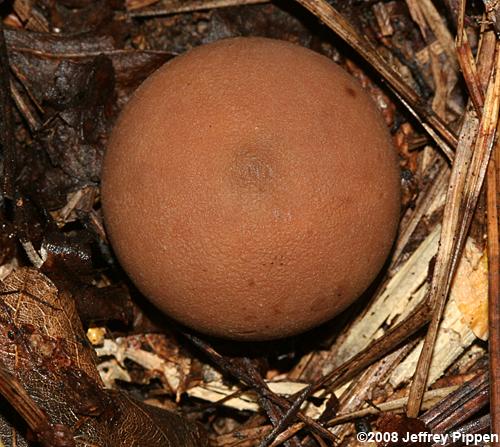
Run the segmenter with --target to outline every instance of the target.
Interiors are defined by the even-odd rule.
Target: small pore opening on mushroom
[[[268,151],[257,149],[244,148],[240,150],[236,151],[231,162],[230,172],[231,172],[230,178],[236,187],[245,191],[262,193],[268,191],[271,187],[273,180],[275,176],[273,158]]]
[[[346,86],[345,89],[346,92],[350,97],[355,98],[357,95],[356,90],[349,86]]]

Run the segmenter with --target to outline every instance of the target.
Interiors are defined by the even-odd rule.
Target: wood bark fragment
[[[449,62],[453,65],[455,69],[458,69],[457,59],[453,37],[447,27],[443,17],[439,13],[435,6],[431,0],[422,0],[418,1],[412,0],[406,0],[411,12],[418,14],[417,19],[421,28],[426,29],[426,26],[428,26],[429,31],[433,33],[435,37],[441,44],[449,59]]]

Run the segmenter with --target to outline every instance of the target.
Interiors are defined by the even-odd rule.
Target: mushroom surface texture
[[[102,206],[109,239],[122,266],[141,292],[164,313],[197,331],[225,338],[244,340],[267,340],[298,334],[331,319],[358,298],[380,272],[394,241],[400,214],[400,176],[397,156],[387,128],[376,107],[357,81],[331,60],[315,52],[287,42],[262,38],[231,38],[198,47],[164,64],[137,89],[114,126],[105,157],[102,178]]]

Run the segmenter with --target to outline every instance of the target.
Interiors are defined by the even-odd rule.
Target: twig
[[[435,201],[445,193],[448,183],[449,170],[445,162],[440,160],[436,157],[433,168],[439,166],[437,173],[433,179],[427,183],[420,192],[414,208],[411,212],[411,219],[404,219],[401,223],[398,238],[392,256],[392,261],[389,270],[392,273],[398,266],[403,252],[415,230],[420,223],[425,215],[433,205]]]
[[[208,355],[213,362],[223,370],[235,377],[246,385],[255,388],[255,384],[241,368],[236,368],[231,365],[218,353],[209,345],[205,342],[192,334],[187,333],[183,333],[185,337],[189,340],[196,346]],[[333,434],[331,433],[320,424],[301,412],[297,412],[297,417],[307,424],[314,432],[334,443],[336,440]],[[261,396],[263,395],[284,409],[288,410],[291,406],[290,402],[286,399],[273,393],[269,388],[263,390],[260,386],[255,389]],[[306,396],[307,397],[308,393],[304,393]]]
[[[409,397],[404,397],[391,400],[377,404],[377,407],[370,406],[359,410],[339,415],[327,421],[326,426],[330,427],[352,421],[367,416],[380,414],[381,412],[396,411],[404,411]],[[430,408],[438,399],[446,398],[457,391],[458,386],[449,386],[451,387],[440,388],[427,391],[424,396],[423,408]],[[304,428],[305,424],[302,422],[297,422],[291,426],[277,437],[271,447],[276,447],[294,434]]]
[[[470,97],[474,105],[478,117],[481,116],[484,103],[484,96],[473,55],[464,26],[464,10],[461,10],[459,17],[459,23],[456,47],[457,47],[458,58],[460,67],[469,92]]]
[[[250,5],[266,3],[270,2],[270,0],[196,0],[186,1],[172,0],[163,2],[162,7],[160,8],[143,11],[135,11],[143,6],[140,1],[137,6],[133,0],[129,0],[127,3],[127,9],[130,11],[134,11],[129,13],[129,17],[141,17],[141,18],[162,16],[180,13],[184,13],[212,9],[222,8],[234,6]]]
[[[75,447],[75,443],[71,429],[61,424],[52,424],[47,416],[26,391],[22,385],[12,374],[2,367],[0,367],[0,393],[15,409],[26,422],[37,438],[42,447]]]
[[[365,368],[396,348],[429,322],[430,318],[430,306],[428,300],[424,300],[423,302],[419,303],[412,313],[402,321],[390,329],[382,336],[376,339],[354,357],[350,359],[323,377],[315,383],[311,391],[313,393],[323,387],[332,388],[337,387],[351,379]]]
[[[23,386],[6,370],[2,367],[0,367],[0,393],[23,418],[31,429],[35,432],[47,430],[50,426],[50,423],[46,414],[44,413],[27,393]]]
[[[27,103],[14,82],[12,80],[10,83],[12,99],[13,99],[19,111],[25,119],[29,126],[31,131],[35,131],[39,129],[41,125],[40,121]]]
[[[459,436],[469,434],[469,435],[480,434],[488,434],[490,425],[490,417],[488,414],[468,422],[461,426],[453,430],[454,434]],[[464,445],[463,442],[457,441],[459,442],[453,441],[453,437],[451,437],[443,444],[433,444],[433,447],[461,447]],[[492,443],[483,444],[489,446],[493,445]]]
[[[420,419],[434,432],[442,433],[455,427],[469,419],[487,405],[488,401],[488,373],[479,373],[475,378],[468,381],[447,396],[436,405],[421,416]]]
[[[449,160],[453,160],[454,156],[453,151],[457,144],[457,138],[454,134],[438,116],[432,112],[413,89],[408,86],[392,68],[380,55],[369,41],[360,35],[343,16],[324,0],[295,0],[311,12],[322,21],[343,40],[362,56],[387,82],[411,113],[421,121],[423,126],[443,151]]]
[[[299,410],[300,406],[295,409],[290,415],[286,416],[282,409],[271,401],[268,396],[271,392],[268,386],[262,378],[260,374],[252,363],[248,358],[243,358],[242,360],[238,359],[236,362],[241,364],[245,371],[242,375],[240,371],[240,377],[247,376],[254,386],[258,393],[258,397],[260,405],[266,412],[274,427],[279,427],[291,417]],[[286,447],[300,447],[300,441],[296,438],[291,438],[293,439],[287,440]]]
[[[331,426],[347,422],[352,420],[371,415],[376,415],[382,412],[395,411],[404,409],[408,401],[408,397],[399,398],[376,404],[377,408],[371,406],[348,414],[341,414],[331,419],[327,422],[327,426]],[[459,386],[450,386],[452,387],[440,388],[427,391],[424,396],[424,402],[435,403],[438,399],[447,397],[448,395],[456,390]]]
[[[287,425],[298,412],[302,404],[309,395],[311,386],[310,385],[300,392],[299,396],[293,403],[276,426],[273,429],[262,441],[259,445],[259,447],[266,447],[270,446],[279,434],[285,430]]]
[[[488,166],[486,192],[487,198],[488,272],[489,301],[488,305],[489,339],[490,399],[491,433],[500,433],[500,317],[500,290],[499,277],[500,273],[499,246],[498,196],[500,177],[499,173],[500,165],[500,151],[497,140]],[[465,1],[462,0],[461,5],[459,28],[463,27]],[[477,89],[481,91],[480,76],[478,76]],[[478,67],[484,71],[485,67]],[[498,447],[499,443],[493,444]]]
[[[500,277],[500,260],[498,209],[499,204],[498,199],[499,187],[500,149],[498,139],[488,167],[487,180],[487,210],[488,258],[489,296],[488,308],[489,318],[489,355],[490,377],[490,409],[492,429],[492,433],[500,433],[500,285],[499,281]],[[497,446],[500,444],[496,443],[493,445]]]
[[[10,93],[10,67],[4,33],[3,23],[0,19],[0,142],[3,147],[4,155],[4,161],[2,191],[4,196],[10,199],[14,199],[15,191],[16,164],[15,157],[15,145],[13,126],[12,103]]]
[[[100,55],[104,55],[112,57],[115,56],[126,56],[134,53],[138,50],[122,49],[112,49],[110,50],[106,49],[100,50],[96,49],[92,51],[73,52],[53,51],[47,51],[34,48],[22,47],[14,45],[9,45],[10,51],[15,52],[24,53],[47,59],[54,59],[58,60],[63,59],[87,59],[96,57]],[[153,55],[172,55],[172,53],[159,50],[144,50],[143,53]]]

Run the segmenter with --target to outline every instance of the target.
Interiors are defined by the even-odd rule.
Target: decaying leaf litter
[[[204,445],[205,439],[215,446],[293,446],[358,445],[354,432],[369,424],[372,430],[500,432],[498,190],[500,156],[496,141],[500,85],[496,2],[449,0],[336,1],[308,0],[267,2],[262,0],[166,1],[15,0],[1,4],[3,23],[0,38],[0,123],[2,151],[2,231],[0,245],[2,359],[0,441],[7,447],[37,440],[43,445]],[[357,77],[374,98],[394,136],[402,168],[403,210],[399,236],[385,270],[364,297],[340,317],[309,334],[262,346],[208,340],[187,332],[169,321],[158,319],[119,269],[107,242],[99,205],[99,173],[107,136],[122,105],[142,80],[171,57],[197,45],[236,35],[257,35],[293,41],[329,56]]]

